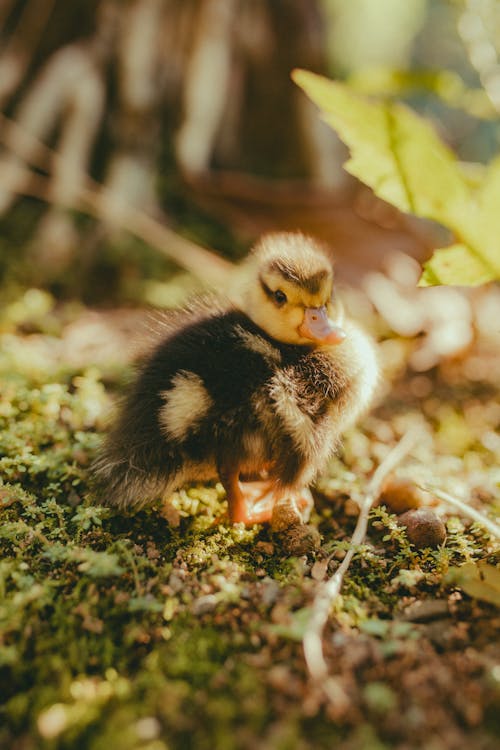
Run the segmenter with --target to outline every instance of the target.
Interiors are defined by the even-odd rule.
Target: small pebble
[[[301,525],[292,526],[282,531],[276,535],[279,546],[288,554],[295,556],[299,556],[307,554],[319,548],[321,543],[321,537],[318,531],[314,526],[301,524]]]
[[[172,528],[179,528],[181,521],[181,515],[178,509],[174,507],[174,506],[170,500],[165,500],[161,505],[159,509],[160,514],[168,523]]]
[[[447,600],[441,599],[426,599],[428,600],[415,601],[405,608],[400,619],[404,621],[413,622],[427,622],[442,619],[448,617],[450,613]]]
[[[208,613],[213,612],[217,605],[217,597],[212,594],[208,594],[197,598],[194,600],[191,606],[191,611],[195,616],[199,616]]]
[[[349,517],[356,517],[360,514],[360,509],[359,505],[356,501],[351,498],[346,500],[344,507],[344,514]]]
[[[279,584],[273,579],[269,578],[265,578],[262,582],[261,595],[262,602],[264,606],[269,607],[274,605],[278,599],[281,591]]]
[[[263,553],[268,556],[274,555],[274,546],[271,542],[263,541],[256,542],[255,549]]]
[[[13,504],[17,501],[17,498],[13,495],[12,491],[11,491],[6,488],[0,488],[0,503],[1,507],[6,508]]]
[[[418,487],[414,482],[407,478],[389,477],[384,484],[377,504],[384,504],[393,513],[400,514],[413,509],[417,509],[430,504],[431,500],[430,496]]]
[[[302,518],[298,510],[292,502],[288,503],[279,503],[274,506],[271,522],[271,528],[273,532],[281,532],[289,528],[303,525]]]
[[[425,508],[408,510],[399,517],[398,522],[401,526],[405,526],[407,535],[410,542],[417,548],[432,547],[437,547],[444,543],[446,536],[446,529],[444,524],[432,510]]]
[[[322,581],[325,577],[327,572],[329,561],[327,558],[322,560],[317,560],[313,565],[311,569],[311,576],[314,580],[318,581]]]

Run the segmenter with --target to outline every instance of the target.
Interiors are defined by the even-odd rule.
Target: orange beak
[[[346,338],[346,334],[342,328],[338,326],[329,319],[326,307],[325,306],[318,308],[306,308],[303,322],[298,329],[300,336],[321,345],[333,345],[340,344]]]

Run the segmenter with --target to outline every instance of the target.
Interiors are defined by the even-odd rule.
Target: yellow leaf
[[[495,271],[496,278],[500,278],[500,155],[488,165],[482,186],[478,189],[478,201],[477,218],[473,228],[475,235],[474,241],[481,247],[481,253]]]
[[[450,568],[446,577],[447,583],[458,586],[467,594],[472,597],[495,605],[500,607],[500,569],[496,567],[483,562],[476,563],[467,563],[459,567]]]
[[[457,244],[435,250],[431,260],[424,264],[423,274],[418,283],[419,286],[432,286],[437,284],[477,286],[497,278],[493,270],[484,264],[480,257],[476,257],[468,246],[461,244]]]
[[[455,156],[441,141],[430,124],[403,105],[386,101],[371,100],[355,93],[347,86],[303,70],[294,70],[292,78],[320,108],[324,117],[350,149],[350,158],[345,165],[346,170],[370,186],[378,196],[404,211],[443,222],[445,216],[449,225],[461,227],[470,205],[470,194]]]
[[[453,231],[456,244],[438,250],[426,265],[420,282],[421,286],[440,284],[477,285],[500,277],[500,156],[487,167],[482,184],[474,184],[467,176],[467,165],[460,164],[454,154],[441,140],[429,122],[401,104],[385,100],[371,99],[356,93],[348,86],[303,70],[294,70],[291,77],[321,109],[323,118],[349,147],[350,157],[344,166],[347,170],[373,189],[378,196],[403,211],[439,222]]]

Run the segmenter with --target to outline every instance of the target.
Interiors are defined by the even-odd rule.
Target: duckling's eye
[[[277,304],[281,306],[287,302],[287,295],[281,290],[279,289],[274,292],[274,298]]]

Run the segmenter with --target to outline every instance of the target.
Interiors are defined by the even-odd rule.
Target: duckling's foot
[[[270,521],[276,498],[272,491],[274,486],[272,481],[261,481],[240,483],[239,478],[239,473],[234,471],[225,472],[220,470],[220,479],[225,488],[228,502],[229,516],[232,523],[243,523],[248,526],[257,523],[264,523]]]
[[[257,481],[253,482],[238,483],[241,495],[241,500],[230,512],[231,519],[233,523],[242,522],[248,525],[267,522],[271,520],[273,510],[276,498],[273,492],[273,483],[270,481]]]
[[[295,497],[295,502],[301,517],[303,523],[307,523],[309,520],[312,511],[314,507],[314,500],[311,492],[308,487],[304,487]]]

